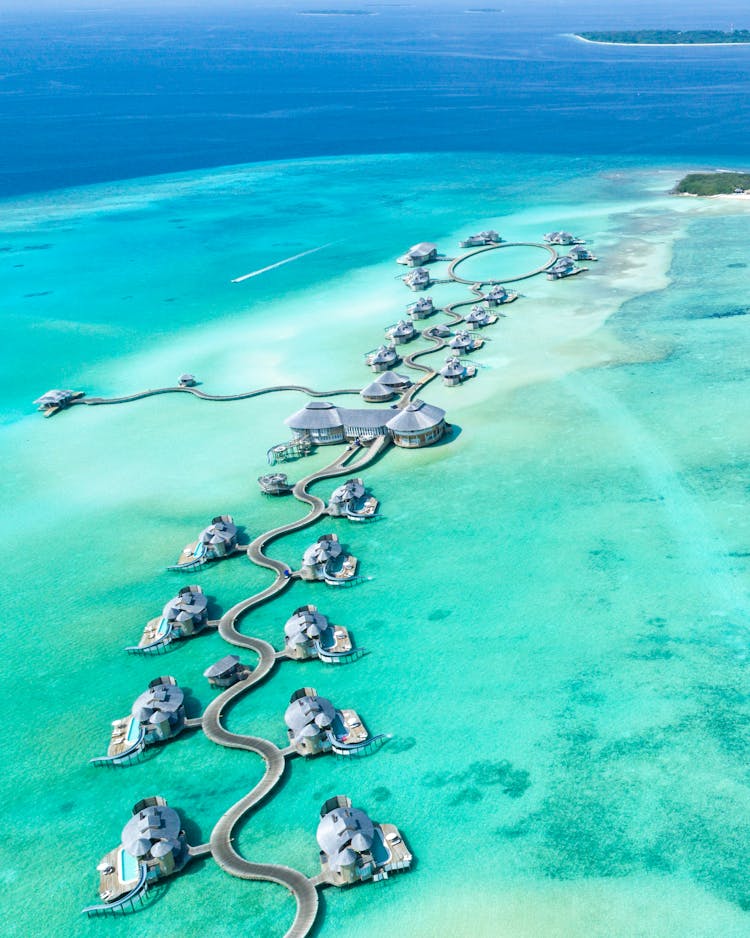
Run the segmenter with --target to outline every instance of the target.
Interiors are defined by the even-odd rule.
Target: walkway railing
[[[103,903],[87,907],[82,910],[82,914],[86,914],[89,918],[107,915],[125,914],[134,910],[141,905],[148,890],[148,883],[147,879],[148,869],[146,864],[140,864],[140,874],[136,885],[129,893],[112,903]]]

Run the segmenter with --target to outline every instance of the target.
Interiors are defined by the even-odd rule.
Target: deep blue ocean
[[[556,0],[453,0],[449,3],[370,3],[300,0],[296,3],[256,8],[202,4],[202,9],[158,3],[147,9],[34,9],[0,11],[0,195],[219,165],[323,155],[391,152],[486,151],[574,154],[668,155],[699,159],[739,158],[750,141],[750,113],[746,105],[750,71],[750,47],[685,49],[634,49],[585,45],[565,35],[576,30],[644,26],[729,28],[750,26],[746,2],[601,2]],[[356,8],[375,15],[310,16],[302,10]]]

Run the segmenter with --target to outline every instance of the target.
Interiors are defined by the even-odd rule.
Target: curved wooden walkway
[[[344,394],[358,394],[360,389],[341,389],[326,391],[316,391],[304,386],[292,385],[279,385],[232,394],[224,395],[209,394],[194,387],[171,386],[162,388],[144,390],[133,394],[110,398],[96,397],[84,397],[76,399],[70,402],[69,406],[78,405],[91,406],[108,405],[133,402],[153,396],[174,393],[187,393],[206,401],[237,401],[277,392],[286,391],[297,391],[307,394],[312,397],[326,397]]]
[[[298,577],[284,562],[267,557],[264,552],[266,546],[279,537],[312,524],[326,512],[326,502],[306,491],[315,481],[357,471],[377,458],[391,442],[389,437],[380,437],[365,451],[350,446],[329,465],[298,482],[293,489],[294,497],[311,507],[303,518],[263,533],[248,546],[247,553],[251,562],[276,572],[276,578],[270,586],[230,608],[219,620],[218,633],[229,643],[254,651],[258,656],[258,664],[248,677],[224,691],[206,709],[202,718],[203,731],[209,739],[218,745],[249,751],[261,757],[266,765],[264,775],[252,790],[224,813],[210,835],[210,850],[215,860],[226,873],[243,879],[270,881],[284,886],[293,893],[297,905],[295,918],[285,938],[304,938],[313,926],[318,910],[317,885],[298,871],[282,865],[259,863],[246,860],[233,847],[233,836],[237,826],[246,815],[271,793],[283,776],[286,754],[271,742],[262,738],[230,732],[223,725],[223,716],[228,705],[266,678],[281,657],[269,643],[243,634],[238,629],[239,620],[251,609],[276,596]]]

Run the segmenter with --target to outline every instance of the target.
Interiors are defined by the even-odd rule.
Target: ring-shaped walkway
[[[448,277],[455,282],[471,286],[478,283],[482,284],[499,285],[521,281],[539,275],[548,269],[558,258],[558,253],[554,247],[545,243],[529,242],[501,242],[503,243],[486,245],[470,251],[453,260],[448,267]],[[529,272],[513,277],[501,279],[468,279],[458,276],[455,271],[458,266],[473,257],[486,252],[515,247],[527,247],[543,249],[550,255],[548,260],[542,265]]]

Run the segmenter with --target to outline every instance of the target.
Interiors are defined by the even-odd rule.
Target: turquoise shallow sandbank
[[[108,396],[172,384],[186,370],[217,394],[291,381],[315,388],[358,387],[372,379],[362,359],[414,297],[402,286],[394,257],[425,238],[452,255],[460,238],[492,226],[513,241],[534,241],[560,227],[586,237],[600,260],[570,281],[529,280],[474,357],[479,377],[457,389],[433,383],[424,397],[446,409],[457,431],[450,443],[414,452],[390,450],[364,477],[381,504],[383,520],[369,527],[328,520],[274,544],[268,553],[296,567],[306,544],[332,526],[359,559],[365,582],[345,591],[302,582],[243,620],[243,630],[281,646],[283,623],[297,605],[313,602],[370,653],[346,668],[288,662],[231,709],[228,728],[284,742],[283,712],[291,692],[304,685],[360,713],[370,730],[393,736],[368,759],[294,761],[281,788],[242,827],[235,846],[246,857],[319,872],[315,831],[320,804],[344,792],[375,819],[399,824],[418,862],[410,873],[324,896],[317,934],[356,938],[383,933],[516,938],[747,935],[750,846],[748,755],[748,406],[747,202],[673,199],[665,195],[684,165],[443,154],[320,160],[235,168],[52,193],[4,203],[0,235],[5,417],[0,429],[5,591],[3,773],[5,934],[83,936],[150,934],[280,936],[293,918],[293,898],[281,887],[232,879],[203,859],[150,893],[145,907],[132,917],[88,920],[79,911],[96,899],[98,859],[114,846],[136,800],[158,792],[183,814],[190,843],[204,843],[218,817],[261,778],[260,758],[214,746],[198,732],[185,734],[128,769],[99,772],[86,763],[106,750],[110,727],[154,676],[171,673],[192,692],[192,715],[213,699],[202,670],[231,650],[215,633],[203,634],[156,660],[124,654],[180,585],[198,581],[220,610],[266,586],[271,577],[241,556],[182,577],[165,569],[215,514],[231,513],[251,537],[304,513],[296,501],[263,499],[254,480],[266,469],[265,449],[286,437],[283,419],[306,401],[293,392],[232,403],[211,403],[176,394],[113,407],[78,408],[44,421],[30,403],[51,386]],[[330,449],[286,468],[293,480],[330,460]],[[430,290],[437,304],[465,297],[466,289],[454,284]],[[233,285],[231,280],[323,245],[321,250]],[[533,264],[542,253],[518,248],[519,266]],[[480,277],[492,273],[492,256],[473,262]]]

